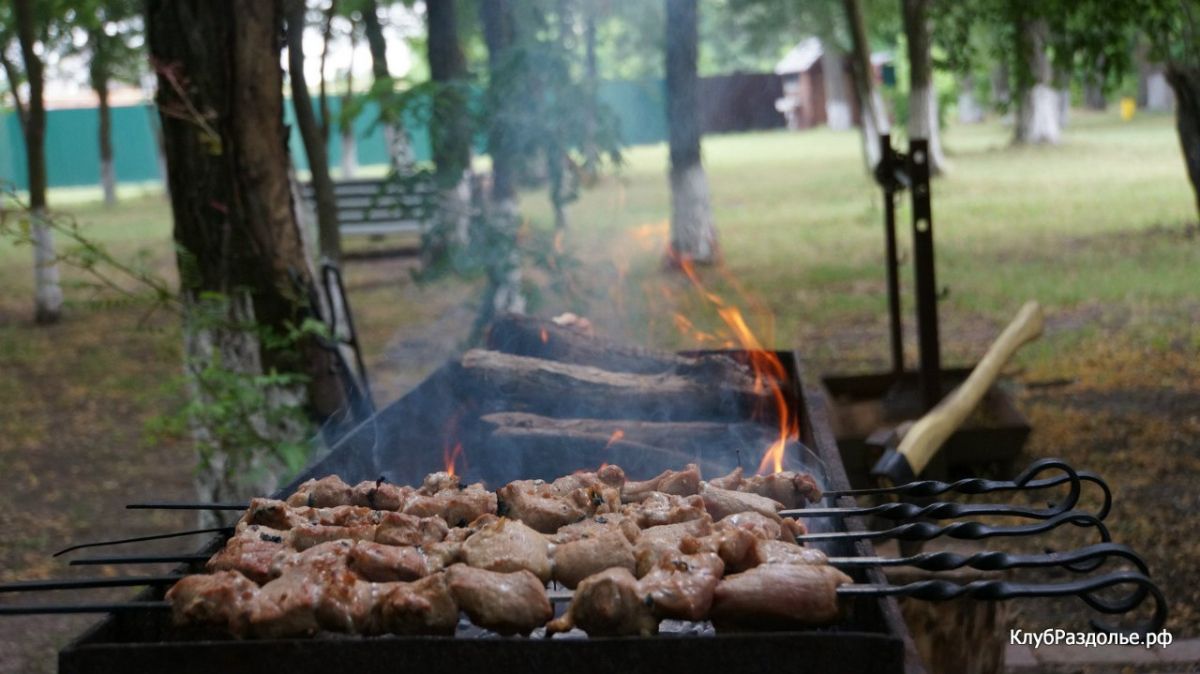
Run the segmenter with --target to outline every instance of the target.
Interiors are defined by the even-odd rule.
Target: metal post
[[[940,348],[938,330],[937,297],[934,254],[933,225],[931,206],[928,143],[922,139],[911,139],[910,143],[909,162],[909,175],[911,179],[915,284],[920,362],[919,367],[919,386],[925,410],[931,409],[941,398],[942,394],[940,378]]]
[[[881,151],[881,174],[887,178],[881,181],[884,201],[885,253],[885,265],[889,314],[889,323],[892,369],[897,378],[904,372],[904,362],[901,311],[901,301],[899,287],[899,265],[897,249],[895,225],[895,198],[900,185],[894,178],[898,160],[890,141],[890,134],[880,134]]]

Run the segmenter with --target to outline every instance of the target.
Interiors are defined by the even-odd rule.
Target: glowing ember
[[[624,438],[625,434],[622,429],[616,429],[611,435],[603,449],[607,449]]]
[[[444,469],[449,475],[454,476],[458,475],[456,468],[456,464],[460,458],[464,459],[463,462],[465,468],[465,458],[463,454],[463,447],[461,442],[455,444],[452,448],[447,447],[443,451],[443,455]]]
[[[540,339],[543,344],[548,343],[549,339],[548,331],[544,327],[540,331]]]

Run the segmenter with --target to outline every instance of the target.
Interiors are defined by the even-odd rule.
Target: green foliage
[[[165,384],[172,398],[186,391],[186,403],[179,409],[151,419],[146,429],[153,442],[164,437],[192,437],[202,469],[220,465],[228,479],[270,469],[254,460],[265,455],[278,461],[292,475],[309,459],[310,447],[305,441],[310,424],[299,406],[280,404],[278,397],[307,383],[302,375],[251,371],[223,361],[220,348],[210,348],[200,356],[185,357],[185,374]],[[89,292],[91,304],[101,307],[140,305],[147,308],[140,325],[154,312],[167,311],[179,315],[187,340],[203,339],[207,335],[223,335],[225,339],[249,341],[265,349],[285,352],[296,349],[308,336],[328,337],[325,324],[311,319],[287,328],[282,334],[239,317],[234,298],[244,293],[236,289],[229,294],[203,293],[185,299],[169,281],[154,273],[148,254],[138,254],[131,260],[118,259],[104,245],[88,236],[72,216],[47,212],[39,220],[64,241],[56,261],[85,272],[85,280],[74,285]],[[32,246],[32,213],[19,198],[13,185],[0,183],[0,238],[18,246]],[[185,250],[177,250],[182,279],[193,275],[194,262]]]

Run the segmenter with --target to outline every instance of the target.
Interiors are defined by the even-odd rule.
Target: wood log
[[[689,452],[701,451],[708,448],[732,451],[743,449],[753,452],[761,451],[775,439],[777,430],[769,426],[753,423],[725,423],[706,421],[651,421],[624,419],[556,418],[521,412],[499,412],[484,415],[479,420],[489,434],[496,437],[546,438],[564,442],[591,444],[621,441],[645,446]]]
[[[746,420],[756,410],[771,410],[769,392],[755,392],[752,381],[687,377],[676,374],[642,374],[608,371],[593,367],[476,349],[467,352],[461,359],[460,393],[465,398],[478,400],[484,412],[511,410],[537,413],[547,416],[671,420]]]
[[[592,366],[611,371],[644,374],[671,374],[727,380],[752,380],[753,374],[748,367],[727,356],[716,354],[693,357],[618,343],[586,333],[575,327],[559,325],[552,321],[524,315],[507,314],[495,320],[489,327],[486,344],[489,349],[511,354]]]

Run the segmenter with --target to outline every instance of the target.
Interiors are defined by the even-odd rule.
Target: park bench
[[[405,185],[389,179],[356,179],[335,182],[334,186],[339,225],[342,237],[360,236],[379,237],[392,234],[422,233],[430,219],[434,201],[434,188],[428,180],[417,180]],[[315,215],[315,192],[310,181],[302,185],[301,192],[307,206]]]

